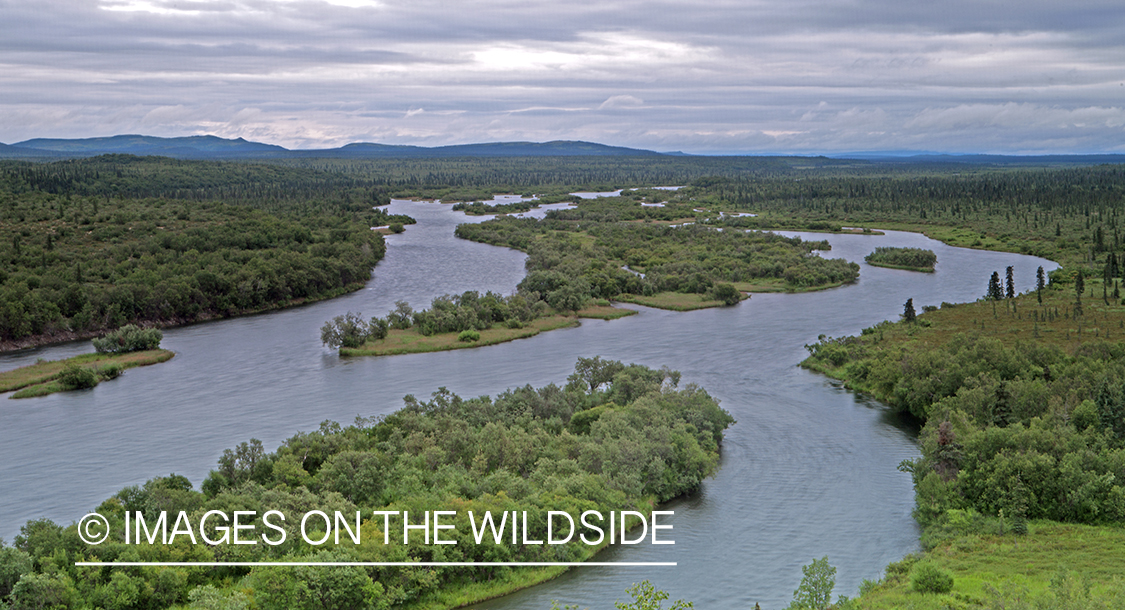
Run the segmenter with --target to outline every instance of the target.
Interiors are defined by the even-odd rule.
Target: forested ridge
[[[679,373],[595,358],[581,358],[565,386],[514,388],[492,398],[463,399],[442,389],[426,402],[407,395],[404,408],[384,417],[360,419],[348,427],[325,421],[317,431],[295,434],[270,454],[255,439],[227,451],[197,492],[184,477],[172,475],[121,490],[96,510],[111,520],[113,537],[97,547],[81,542],[76,526],[62,527],[45,519],[26,523],[12,547],[0,547],[0,598],[19,608],[47,606],[153,609],[188,603],[200,608],[321,609],[453,607],[558,573],[528,568],[486,567],[213,568],[183,567],[103,568],[74,566],[74,561],[582,561],[597,549],[576,540],[563,545],[474,542],[466,511],[528,511],[531,540],[544,540],[547,511],[650,511],[657,503],[692,491],[717,468],[723,432],[734,420],[705,391],[693,385],[678,388]],[[208,511],[253,510],[259,531],[263,512],[273,509],[286,513],[287,542],[277,545],[193,544],[183,535],[170,545],[126,544],[122,536],[125,511],[140,511],[152,524],[160,511],[185,512],[195,524]],[[460,540],[456,545],[425,544],[420,533],[404,545],[395,533],[385,545],[382,521],[371,510],[410,511],[413,516],[436,510],[459,510],[448,538]],[[314,547],[301,540],[299,515],[310,510],[364,514],[364,542]],[[221,533],[211,529],[208,538],[217,540]]]
[[[17,346],[92,334],[134,322],[163,325],[251,312],[334,295],[361,286],[385,251],[382,237],[371,226],[414,222],[405,216],[393,217],[372,207],[390,202],[386,194],[368,182],[312,171],[231,163],[197,162],[115,155],[44,164],[0,162],[0,343]]]

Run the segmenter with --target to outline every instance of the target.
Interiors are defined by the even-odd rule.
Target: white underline
[[[593,566],[606,567],[612,566],[631,567],[676,567],[678,562],[237,562],[169,562],[111,561],[109,562],[75,562],[74,566],[93,566],[97,567],[114,566],[132,567],[137,566],[171,566],[216,567],[230,566],[243,567],[276,566],[349,566],[372,567],[517,567],[521,566],[536,567],[576,567]]]

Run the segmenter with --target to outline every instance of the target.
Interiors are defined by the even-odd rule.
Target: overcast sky
[[[664,2],[619,0],[491,0],[483,1],[379,0],[0,0],[0,143],[39,137],[88,137],[133,133],[162,136],[213,134],[300,148],[330,147],[358,141],[431,146],[486,141],[582,140],[658,150],[706,153],[829,153],[847,151],[923,151],[1013,153],[1125,152],[1125,2],[1118,0],[727,0]]]

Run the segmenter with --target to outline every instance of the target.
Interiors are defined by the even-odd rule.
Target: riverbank
[[[536,319],[519,328],[513,328],[497,325],[492,328],[479,331],[479,340],[461,341],[457,332],[436,333],[432,335],[422,335],[416,328],[388,330],[386,338],[365,343],[362,347],[354,348],[340,347],[340,356],[379,356],[434,352],[487,346],[535,336],[542,332],[576,326],[580,318],[611,320],[635,314],[634,310],[594,305],[577,311],[576,315],[556,314]]]
[[[142,328],[173,328],[224,319],[242,317],[306,305],[334,298],[361,290],[366,286],[366,282],[355,282],[346,286],[326,291],[316,296],[285,300],[261,307],[234,312],[217,313],[213,312],[203,312],[192,318],[173,317],[156,319],[143,319],[130,322]],[[104,335],[111,328],[100,328],[78,331],[61,329],[13,340],[0,340],[0,353],[43,347],[80,340],[86,340]]]
[[[864,261],[871,266],[910,271],[928,273],[934,273],[934,267],[920,267],[904,265],[898,265],[880,262]]]
[[[964,531],[922,554],[909,556],[888,566],[884,578],[877,582],[868,581],[861,587],[862,595],[855,600],[857,607],[866,610],[896,610],[902,608],[921,610],[943,610],[947,608],[1104,608],[1117,606],[1099,605],[1122,600],[1125,592],[1125,528],[1036,521],[1028,524],[1028,533],[1024,535]],[[932,565],[952,577],[952,589],[946,593],[923,593],[914,589],[911,576],[922,563]],[[1091,605],[1058,605],[1068,598],[1072,603],[1085,601]],[[1014,605],[1021,599],[1025,605]]]
[[[73,365],[95,373],[95,385],[101,381],[116,377],[125,369],[155,364],[169,360],[175,355],[173,351],[161,349],[117,354],[104,354],[100,353],[86,354],[58,361],[44,361],[31,365],[0,373],[0,392],[16,391],[10,398],[30,398],[74,389],[63,384],[59,379],[66,368]]]

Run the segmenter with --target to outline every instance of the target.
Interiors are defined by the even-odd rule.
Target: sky
[[[137,133],[164,137],[209,134],[305,149],[364,142],[434,146],[477,142],[580,140],[655,150],[710,154],[820,154],[898,151],[1020,154],[1125,152],[1125,2],[1118,0],[756,0],[729,1],[535,0],[0,0],[0,142],[9,144],[38,137],[77,138]]]

